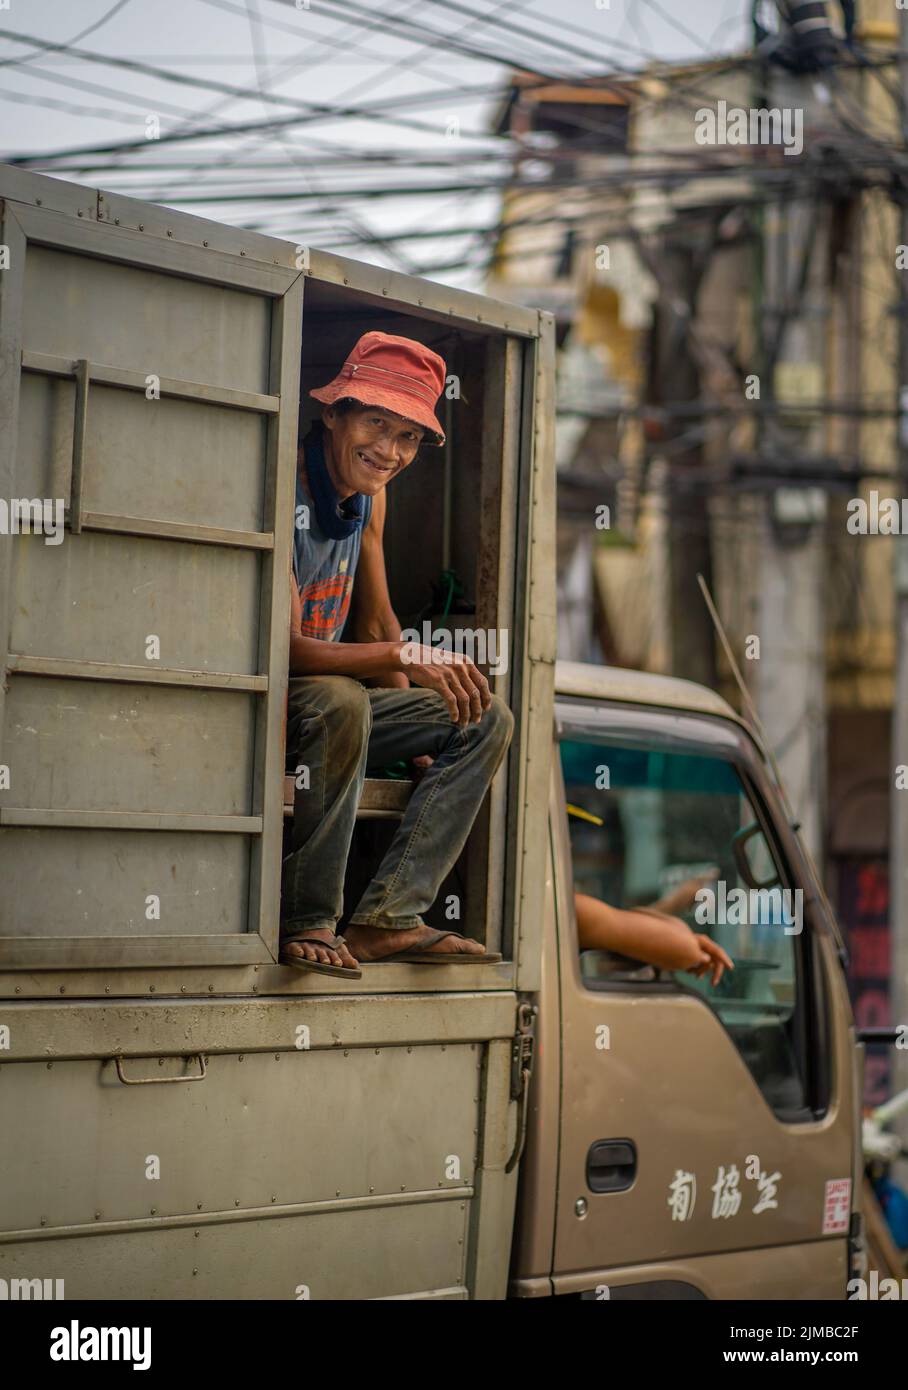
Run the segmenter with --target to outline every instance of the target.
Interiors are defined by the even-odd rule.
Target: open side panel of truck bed
[[[263,963],[276,958],[282,814],[281,777],[288,634],[288,574],[292,513],[274,504],[289,491],[295,462],[303,273],[223,251],[186,246],[83,216],[6,200],[3,237],[11,258],[2,285],[4,459],[2,496],[66,510],[66,532],[8,536],[0,553],[0,630],[7,680],[0,697],[0,761],[9,771],[0,807],[0,874],[6,886],[0,906],[0,964],[12,968]]]

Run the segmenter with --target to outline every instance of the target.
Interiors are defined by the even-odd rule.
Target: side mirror
[[[736,866],[741,877],[750,889],[767,889],[780,884],[779,875],[761,827],[756,821],[736,833],[731,840]]]

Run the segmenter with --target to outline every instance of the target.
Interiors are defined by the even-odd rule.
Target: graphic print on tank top
[[[296,527],[294,533],[293,567],[300,595],[302,636],[329,641],[339,640],[348,615],[363,531],[371,516],[372,499],[357,493],[340,505],[326,468],[321,437],[317,430],[305,440],[305,469],[298,469],[296,491],[297,516],[308,516],[308,527]]]

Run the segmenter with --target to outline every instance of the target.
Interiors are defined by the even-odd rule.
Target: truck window
[[[805,1110],[805,1080],[798,1053],[800,956],[803,921],[800,898],[789,891],[751,799],[733,763],[721,757],[639,744],[581,741],[567,737],[560,742],[571,842],[574,889],[624,909],[657,905],[683,919],[693,931],[711,936],[731,957],[735,967],[714,987],[707,976],[645,970],[602,952],[583,952],[582,977],[589,988],[629,987],[645,989],[674,979],[678,986],[696,991],[717,1014],[772,1108],[789,1118]]]

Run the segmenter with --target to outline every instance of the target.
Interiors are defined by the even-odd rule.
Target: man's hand
[[[726,968],[733,970],[735,965],[725,951],[708,935],[694,933],[695,939],[701,951],[701,958],[699,963],[687,968],[698,978],[702,978],[706,974],[711,972],[711,983],[714,987],[718,985]]]
[[[479,722],[484,711],[491,706],[491,694],[487,680],[471,660],[464,655],[412,642],[399,645],[399,668],[415,685],[437,691],[445,700],[453,723],[462,726]]]

